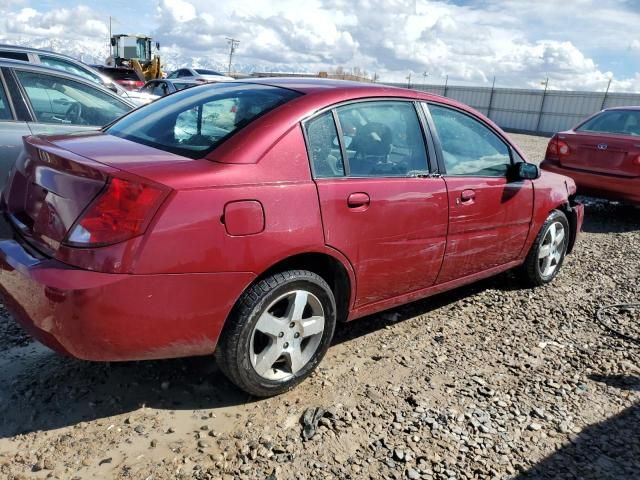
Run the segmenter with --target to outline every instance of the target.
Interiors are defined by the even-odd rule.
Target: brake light
[[[73,246],[100,246],[118,243],[140,235],[144,232],[161,203],[165,193],[160,189],[143,184],[117,178],[112,178],[109,182],[107,188],[100,194],[80,217],[70,231],[65,242]]]
[[[569,145],[565,141],[560,140],[556,137],[553,137],[550,141],[548,145],[547,151],[547,155],[558,156],[565,156],[570,154],[571,152]]]
[[[640,168],[640,155],[639,155],[635,157],[632,162],[635,166],[639,166]]]

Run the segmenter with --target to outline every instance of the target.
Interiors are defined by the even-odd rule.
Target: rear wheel
[[[551,282],[559,272],[565,257],[569,241],[570,232],[568,219],[564,213],[555,209],[547,218],[533,244],[522,269],[523,278],[530,286],[540,286]]]
[[[258,396],[271,396],[289,390],[309,376],[324,356],[332,339],[336,321],[336,306],[332,291],[324,280],[312,272],[301,270],[292,270],[275,274],[260,281],[247,290],[230,316],[217,349],[217,359],[221,369],[232,382],[249,393]]]

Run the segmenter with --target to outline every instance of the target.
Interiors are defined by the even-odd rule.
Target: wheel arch
[[[324,279],[330,287],[336,300],[337,316],[337,322],[346,322],[352,303],[355,290],[355,276],[349,263],[332,253],[322,252],[305,252],[292,255],[280,260],[269,267],[256,278],[253,283],[257,282],[269,276],[282,271],[299,269],[311,271]]]

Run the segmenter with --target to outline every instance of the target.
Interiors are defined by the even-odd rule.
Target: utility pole
[[[430,74],[426,71],[424,72],[423,73],[423,90],[427,91],[426,90],[426,80],[427,78]]]
[[[540,128],[542,117],[543,116],[545,100],[548,87],[549,79],[547,76],[546,80],[541,84],[544,84],[544,89],[539,113],[536,127],[535,132],[538,133]]]
[[[228,73],[230,76],[231,72],[232,62],[233,55],[236,49],[240,42],[240,41],[231,37],[226,37],[227,42],[229,46],[229,58]]]
[[[603,99],[601,107],[601,110],[604,110],[607,98],[612,81],[612,77],[610,77],[606,89]]]
[[[111,41],[112,35],[112,18],[113,17],[109,16],[109,35],[108,42],[109,52],[109,56],[112,56],[113,54]]]
[[[407,84],[407,88],[411,88],[411,71],[407,77],[408,82]]]
[[[447,97],[448,78],[448,73],[445,78],[444,91],[443,96],[446,97]]]

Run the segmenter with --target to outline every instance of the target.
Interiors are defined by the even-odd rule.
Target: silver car
[[[174,71],[167,75],[167,79],[179,79],[199,81],[204,83],[227,82],[235,81],[235,79],[213,70],[196,68],[188,68],[184,67]]]
[[[79,76],[104,87],[123,97],[137,105],[142,105],[148,103],[153,99],[148,96],[134,91],[128,91],[108,77],[90,66],[80,61],[66,55],[44,50],[26,47],[4,44],[0,44],[0,59],[6,59],[22,61],[37,65],[46,66]]]
[[[136,107],[133,103],[98,85],[94,82],[51,68],[29,64],[22,61],[0,60],[0,190],[4,185],[7,174],[23,147],[22,138],[27,135],[61,133],[100,128]]]

